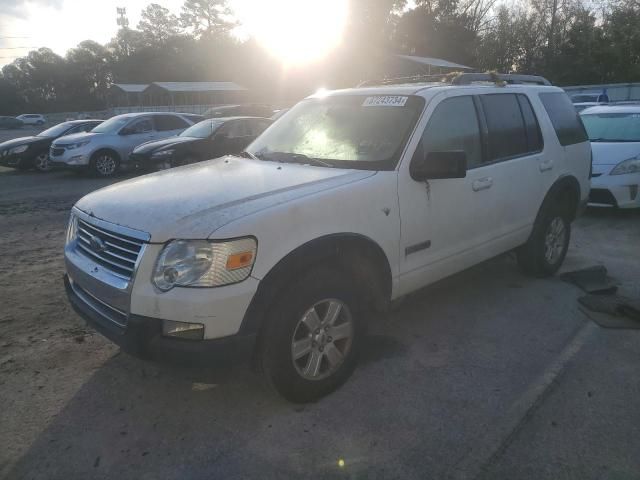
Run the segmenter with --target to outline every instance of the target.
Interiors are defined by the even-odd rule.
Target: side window
[[[225,135],[229,138],[237,138],[247,136],[245,125],[245,122],[239,121],[232,121],[223,125],[219,130],[219,134]]]
[[[144,118],[135,121],[128,125],[127,128],[132,134],[140,134],[149,132],[153,130],[153,126],[151,120],[148,118]]]
[[[261,134],[271,123],[263,120],[248,120],[247,122],[248,134],[251,136],[257,136]]]
[[[523,118],[518,101],[515,94],[489,94],[480,96],[487,124],[488,133],[487,152],[487,161],[491,162],[524,154],[528,152],[527,137]]]
[[[538,152],[542,150],[543,146],[543,141],[541,132],[538,121],[536,117],[530,102],[526,95],[518,94],[517,97],[519,102],[525,125],[528,149],[529,152]]]
[[[569,98],[565,93],[558,92],[552,93],[540,93],[539,96],[554,128],[559,141],[562,146],[570,145],[587,141],[587,135],[581,120]]]
[[[465,151],[467,158],[467,163],[469,168],[482,164],[482,151],[479,125],[476,110],[471,96],[460,96],[443,100],[433,112],[422,137],[422,144],[425,154],[431,152],[458,151]]]
[[[156,115],[154,117],[156,129],[158,131],[167,131],[185,129],[189,126],[187,122],[181,118],[177,116],[169,115]]]

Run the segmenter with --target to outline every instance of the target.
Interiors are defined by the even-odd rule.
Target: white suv
[[[566,94],[539,77],[462,74],[451,82],[408,83],[343,90],[314,95],[296,105],[262,134],[239,156],[229,156],[119,183],[87,195],[73,207],[65,249],[67,294],[74,308],[97,329],[132,353],[154,358],[207,356],[218,362],[250,355],[282,396],[296,402],[311,401],[337,388],[353,372],[369,311],[386,309],[390,301],[498,254],[515,249],[522,269],[537,276],[551,275],[561,266],[569,244],[570,224],[589,194],[590,148],[582,125]]]
[[[39,114],[23,114],[16,117],[16,118],[22,121],[24,125],[35,125],[40,126],[46,124],[46,119],[43,115]]]

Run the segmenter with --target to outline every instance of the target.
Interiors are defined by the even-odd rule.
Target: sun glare
[[[287,66],[296,66],[306,64],[323,57],[340,44],[347,19],[347,0],[274,0],[250,2],[252,8],[245,10],[244,21],[249,30],[264,47]]]

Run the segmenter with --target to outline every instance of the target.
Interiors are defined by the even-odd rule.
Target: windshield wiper
[[[255,160],[260,160],[257,156],[252,153],[245,150],[239,153],[238,156]]]
[[[327,162],[317,158],[307,156],[307,155],[298,153],[282,152],[268,152],[268,154],[261,155],[263,159],[267,155],[269,156],[268,160],[272,160],[279,161],[285,163],[289,162],[294,163],[299,163],[303,164],[305,163],[312,164],[318,166],[333,168],[333,165]]]

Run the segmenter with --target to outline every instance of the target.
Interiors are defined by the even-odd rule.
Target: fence
[[[640,83],[621,83],[619,84],[609,84],[591,85],[573,86],[563,87],[564,89],[570,96],[581,93],[588,94],[594,94],[601,93],[606,87],[608,97],[611,102],[630,101],[640,101]]]

